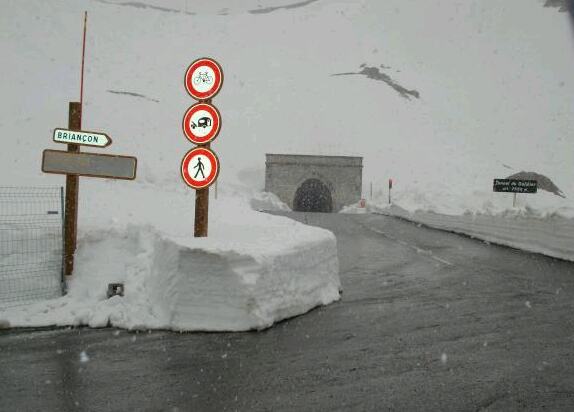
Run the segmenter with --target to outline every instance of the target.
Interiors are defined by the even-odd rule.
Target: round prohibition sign
[[[185,75],[185,87],[188,93],[196,100],[206,100],[215,96],[221,88],[223,81],[223,71],[220,65],[214,60],[210,58],[201,58],[194,61],[188,68]]]
[[[219,133],[221,126],[221,117],[218,110],[212,105],[205,103],[197,103],[189,108],[184,115],[182,126],[184,134],[192,143],[199,145],[208,143],[215,139]]]
[[[181,166],[181,174],[185,183],[192,188],[197,190],[206,188],[214,183],[219,173],[219,161],[216,155],[210,150],[204,147],[197,147],[187,152],[182,161]]]

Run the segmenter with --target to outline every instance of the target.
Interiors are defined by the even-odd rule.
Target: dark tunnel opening
[[[333,211],[333,207],[331,193],[327,186],[318,179],[308,179],[296,190],[293,206],[294,211],[313,212],[326,212],[328,213]]]

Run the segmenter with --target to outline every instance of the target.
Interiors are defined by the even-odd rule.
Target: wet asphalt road
[[[70,329],[0,332],[0,411],[139,410],[221,411],[402,410],[574,410],[574,264],[518,251],[422,227],[392,218],[372,215],[289,214],[299,220],[330,229],[337,235],[344,293],[341,301],[279,324],[267,331],[230,334],[215,333],[129,332],[112,329]],[[82,350],[90,360],[82,363]]]

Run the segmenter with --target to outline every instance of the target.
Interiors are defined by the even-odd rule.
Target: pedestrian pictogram
[[[219,133],[221,124],[221,118],[217,109],[212,105],[205,103],[197,103],[189,108],[184,115],[182,127],[185,135],[192,143],[200,145],[209,143],[216,138]]]
[[[185,87],[189,94],[196,100],[206,100],[211,98],[219,92],[223,82],[223,72],[220,66],[215,60],[208,58],[200,58],[192,63],[188,68],[185,75]]]
[[[205,176],[203,172],[204,166],[202,162],[201,163],[201,158],[202,157],[198,156],[196,166],[192,167],[195,169],[197,168],[198,170],[194,176],[194,178],[195,180],[200,172],[202,175],[202,179],[205,179]]]
[[[216,155],[210,150],[204,147],[198,147],[189,151],[184,157],[181,166],[181,171],[182,177],[186,184],[194,189],[203,189],[209,187],[216,179],[219,172],[219,161]]]

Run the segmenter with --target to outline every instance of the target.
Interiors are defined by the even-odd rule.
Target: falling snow
[[[84,351],[83,350],[80,354],[80,362],[82,363],[86,363],[90,361],[90,359],[86,352]]]

